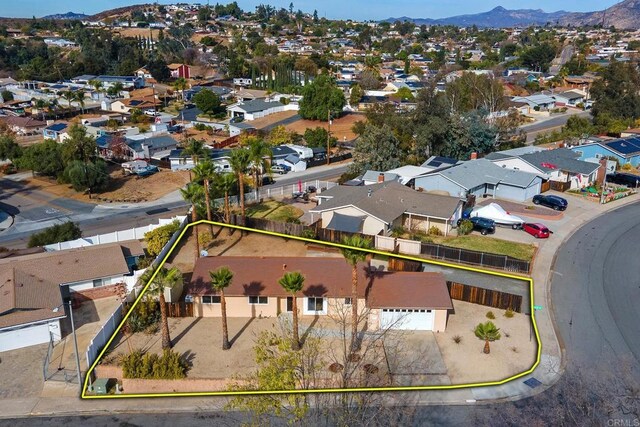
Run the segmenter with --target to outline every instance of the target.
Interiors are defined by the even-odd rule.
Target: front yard
[[[246,207],[246,216],[254,218],[260,218],[282,222],[293,222],[302,216],[305,213],[297,207],[273,200],[268,200],[262,203],[250,205]]]
[[[465,236],[450,237],[434,236],[430,238],[436,243],[452,247],[502,255],[506,255],[515,258],[528,261],[532,260],[536,250],[535,245],[504,240],[486,236],[473,234]]]

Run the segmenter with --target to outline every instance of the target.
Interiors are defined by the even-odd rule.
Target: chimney
[[[381,183],[385,181],[384,173],[379,173],[377,181],[379,183]]]
[[[471,161],[472,160],[476,160],[478,157],[477,152],[472,152],[470,156]]]

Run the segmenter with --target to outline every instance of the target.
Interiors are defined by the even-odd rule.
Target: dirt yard
[[[535,360],[536,346],[535,337],[531,331],[530,317],[523,314],[515,313],[513,318],[504,317],[504,311],[470,303],[454,300],[453,302],[455,313],[449,316],[446,332],[436,334],[436,339],[441,351],[452,384],[465,384],[501,380],[527,370],[532,366]],[[501,336],[499,340],[490,343],[491,352],[487,355],[483,353],[484,342],[475,336],[474,329],[478,323],[483,323],[489,320],[486,316],[487,311],[492,311],[496,318],[492,321],[500,330]],[[453,339],[456,335],[461,337],[460,343],[456,344]]]
[[[352,114],[347,114],[338,119],[334,119],[331,125],[331,131],[332,135],[342,142],[346,136],[346,141],[350,141],[356,138],[356,134],[351,129],[354,123],[358,121],[365,121],[366,119],[364,115],[356,114],[350,113]],[[319,127],[328,128],[328,123],[324,121],[303,120],[299,120],[285,126],[287,130],[303,134],[307,128],[313,128]]]
[[[268,126],[272,125],[281,121],[292,117],[296,115],[298,111],[285,111],[276,113],[248,122],[246,122],[257,129],[262,129]]]
[[[173,172],[168,170],[162,170],[157,173],[143,178],[135,175],[123,176],[122,168],[111,167],[110,172],[111,182],[107,191],[93,195],[90,200],[87,194],[76,192],[69,184],[59,184],[55,180],[44,177],[37,177],[25,179],[29,184],[35,186],[39,189],[59,197],[70,198],[87,202],[128,202],[132,203],[156,200],[165,195],[186,185],[189,180],[188,172],[184,171]]]

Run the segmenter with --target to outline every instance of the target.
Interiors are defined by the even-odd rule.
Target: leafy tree
[[[64,169],[64,165],[61,152],[61,145],[55,141],[48,139],[42,142],[34,144],[23,149],[22,156],[17,159],[17,167],[31,170],[36,173],[52,177],[57,177]]]
[[[216,113],[221,113],[221,104],[219,96],[210,90],[208,89],[203,89],[195,95],[193,99],[195,103],[197,108],[201,110],[205,114],[210,115]]]
[[[188,85],[187,80],[181,77],[175,80],[172,85],[175,91],[180,93],[180,99],[184,101],[184,90],[187,89]]]
[[[374,90],[379,88],[380,84],[380,77],[379,73],[376,69],[370,68],[366,68],[368,69],[363,70],[360,77],[360,85],[363,90]]]
[[[301,346],[300,343],[299,335],[297,299],[296,293],[301,292],[304,286],[305,277],[299,272],[286,272],[278,282],[282,287],[285,290],[291,294],[292,302],[293,328],[292,350],[299,350]]]
[[[487,323],[479,323],[476,327],[474,331],[475,335],[480,339],[485,341],[483,352],[486,354],[490,354],[490,346],[489,342],[492,341],[499,340],[501,336],[499,332],[500,329],[496,327],[494,323],[490,321],[485,322]]]
[[[56,224],[40,232],[32,234],[29,239],[28,244],[29,248],[34,247],[43,246],[55,243],[74,240],[82,237],[82,232],[77,224],[70,221],[62,224]]]
[[[205,146],[204,141],[191,138],[187,142],[187,144],[181,152],[181,156],[186,157],[191,157],[194,165],[196,165],[202,160],[208,157],[209,151]]]
[[[63,160],[67,163],[77,160],[87,163],[95,159],[97,154],[97,147],[95,139],[92,136],[88,135],[85,127],[79,124],[74,124],[69,130],[69,136],[62,145],[62,152]]]
[[[156,228],[144,234],[144,238],[147,244],[147,253],[154,258],[158,256],[164,247],[171,239],[174,233],[180,229],[180,222],[176,220],[171,223]]]
[[[209,273],[211,281],[211,288],[220,294],[220,298],[222,321],[223,342],[222,347],[223,350],[228,350],[230,347],[228,336],[227,317],[226,312],[226,302],[224,294],[224,289],[231,285],[234,276],[232,271],[228,267],[224,266],[214,271],[210,271]]]
[[[9,135],[4,134],[0,134],[0,159],[6,159],[10,160],[14,163],[22,154],[22,149],[16,142],[14,138]]]
[[[364,95],[364,91],[360,85],[358,84],[353,84],[350,91],[349,104],[356,109],[360,101]]]
[[[327,75],[320,75],[311,83],[304,86],[302,94],[303,98],[300,102],[300,107],[299,112],[300,116],[306,119],[319,120],[328,120],[330,112],[333,114],[341,112],[345,104],[345,99],[343,93],[337,86],[334,79]]]
[[[597,80],[593,85],[591,91],[591,96],[594,102],[592,113],[595,121],[606,126],[606,122],[612,122],[619,119],[626,120],[635,120],[640,118],[640,96],[638,89],[640,86],[640,74],[635,65],[636,64],[613,61],[601,74],[602,78]]]
[[[5,89],[0,92],[0,98],[2,98],[3,102],[7,102],[15,100],[14,99],[13,93]]]
[[[110,177],[107,168],[106,163],[101,159],[96,159],[95,161],[86,163],[78,160],[74,160],[70,161],[64,171],[64,176],[71,184],[76,191],[81,191],[88,190],[90,199],[92,192],[98,192],[103,190],[108,186]]]
[[[250,154],[248,150],[241,148],[232,151],[230,158],[230,165],[234,173],[237,177],[239,188],[240,205],[243,224],[246,216],[244,194],[244,181],[247,170],[250,166],[251,160]]]
[[[407,87],[401,87],[395,94],[395,96],[400,98],[404,100],[413,100],[414,96],[411,90]]]
[[[286,129],[283,125],[273,127],[267,136],[267,140],[271,146],[274,146],[292,143],[292,133]]]
[[[377,127],[367,123],[363,134],[357,140],[353,152],[353,163],[350,167],[351,170],[361,173],[367,170],[375,170],[384,171],[402,166],[400,143],[389,126]]]
[[[343,257],[352,268],[352,284],[351,295],[352,317],[351,350],[355,351],[359,349],[359,345],[357,337],[358,329],[358,263],[363,262],[367,256],[367,252],[362,251],[362,249],[371,249],[372,245],[370,240],[359,235],[354,235],[349,237],[345,237],[342,242],[345,247],[340,248]]]
[[[329,136],[328,130],[322,127],[317,127],[315,128],[306,128],[304,135],[304,139],[308,147],[326,147],[327,143],[327,139]],[[337,142],[337,138],[333,137],[330,137],[330,145],[331,147],[335,146]]]
[[[522,64],[535,71],[548,72],[552,60],[555,58],[556,50],[550,43],[543,43],[541,44],[527,49],[522,52],[519,59]]]
[[[147,64],[146,68],[155,80],[159,82],[164,82],[170,79],[170,71],[166,64],[162,59],[158,57],[153,57]]]
[[[480,75],[470,72],[465,72],[461,77],[448,84],[446,88],[446,95],[453,111],[460,113],[464,113],[482,108],[489,113],[499,111],[505,108],[504,90],[502,85],[497,79],[484,75]]]
[[[497,128],[486,120],[486,112],[476,110],[462,116],[453,116],[448,135],[448,143],[445,152],[448,156],[459,159],[468,159],[473,152],[480,154],[485,154],[494,151],[497,142],[498,132]]]
[[[182,284],[183,278],[181,271],[176,266],[169,269],[165,267],[158,268],[160,269],[152,268],[148,269],[143,276],[144,281],[150,280],[148,287],[149,294],[153,296],[158,297],[160,306],[161,318],[162,349],[165,350],[172,347],[168,323],[168,318],[165,295],[165,290],[178,286]]]
[[[257,193],[262,184],[262,178],[264,171],[271,171],[269,169],[273,155],[269,145],[259,138],[254,137],[250,137],[246,142],[249,153],[249,158],[250,162],[249,167],[254,179],[254,185]]]

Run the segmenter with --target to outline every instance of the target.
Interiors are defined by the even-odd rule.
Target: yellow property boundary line
[[[404,255],[390,253],[373,249],[365,250],[335,243],[261,230],[235,225],[204,220],[201,220],[186,226],[143,289],[97,357],[85,376],[81,397],[83,399],[108,399],[131,398],[168,397],[230,396],[235,395],[294,394],[347,392],[400,391],[447,390],[501,385],[532,373],[539,364],[541,356],[541,342],[535,318],[533,286],[533,279],[518,275],[482,269]],[[502,380],[489,382],[451,385],[411,386],[347,388],[300,390],[271,390],[227,391],[201,392],[151,393],[129,394],[99,395],[87,395],[89,380],[90,376],[133,310],[139,302],[157,273],[180,242],[189,228],[201,224],[207,224],[295,240],[340,248],[355,249],[373,254],[442,266],[508,278],[523,280],[529,283],[531,319],[537,343],[536,361],[528,370]]]

